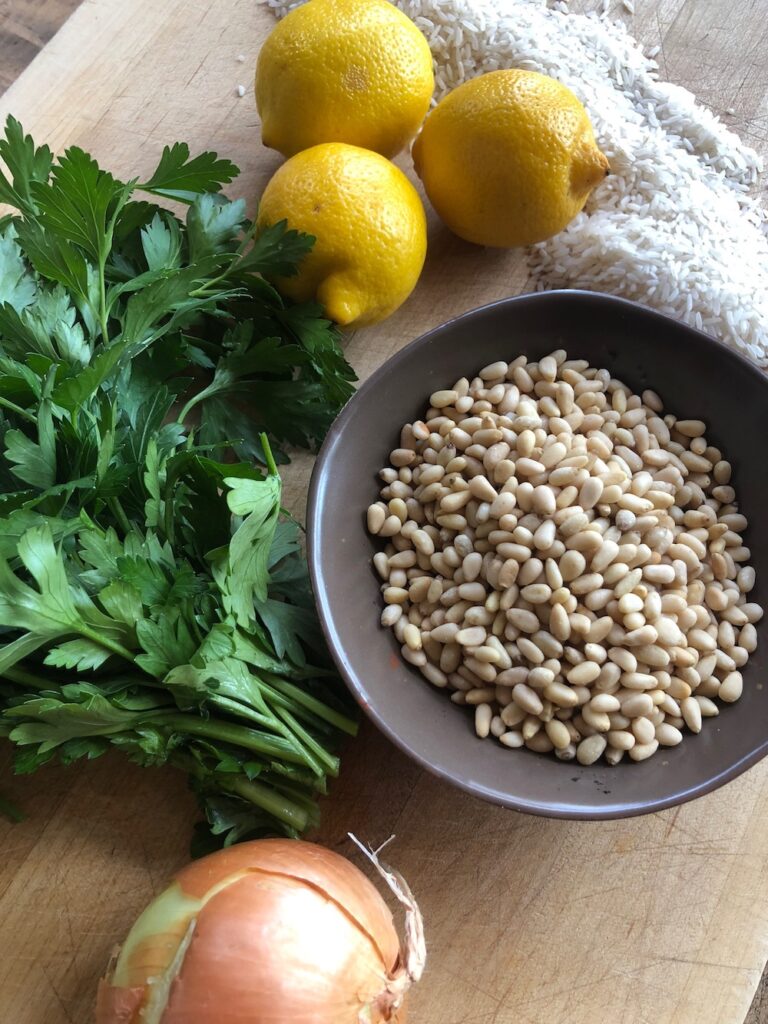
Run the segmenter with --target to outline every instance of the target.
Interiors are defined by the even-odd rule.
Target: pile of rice
[[[544,72],[567,84],[584,103],[591,117],[599,144],[610,160],[612,174],[594,191],[585,210],[558,236],[530,249],[530,266],[537,288],[570,287],[607,292],[637,300],[717,336],[764,366],[768,365],[768,235],[764,210],[748,195],[762,169],[760,157],[683,88],[658,81],[658,64],[641,50],[623,26],[595,15],[571,14],[562,0],[548,7],[545,0],[396,0],[396,5],[412,18],[427,38],[435,60],[436,99],[469,78],[500,68],[518,67]],[[268,0],[278,16],[298,4]]]

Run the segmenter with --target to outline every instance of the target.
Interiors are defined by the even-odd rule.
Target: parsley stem
[[[182,408],[176,420],[177,424],[182,425],[185,421],[189,414],[196,404],[205,397],[205,392],[207,388],[191,397]]]
[[[89,627],[83,623],[77,625],[77,631],[83,636],[97,644],[111,651],[115,654],[133,663],[135,659],[135,654],[117,642],[108,637],[107,635]]]
[[[107,502],[109,507],[121,528],[127,534],[133,532],[132,526],[118,498],[116,497],[110,497]]]
[[[278,471],[268,439],[267,434],[262,432],[260,438],[266,462],[270,475],[274,476],[278,476]]]
[[[103,343],[105,346],[109,343],[108,326],[108,317],[106,295],[106,282],[105,269],[107,256],[111,248],[111,238],[110,244],[102,247],[99,257],[98,269],[99,289],[99,324]]]
[[[214,739],[296,764],[305,764],[305,758],[295,748],[293,744],[281,739],[247,727],[219,720],[205,720],[191,714],[162,713],[150,716],[149,721],[176,731]]]
[[[308,813],[276,791],[243,777],[235,777],[231,779],[225,776],[217,776],[220,787],[260,807],[277,818],[294,827],[297,831],[302,832],[306,829],[308,822]]]
[[[7,399],[0,397],[0,405],[31,423],[36,424],[37,420],[36,416],[31,413],[27,410],[19,406]]]
[[[231,776],[224,773],[208,771],[191,757],[178,751],[171,758],[172,762],[203,783],[215,782],[216,787],[233,794],[260,808],[300,832],[305,830],[309,822],[308,812],[285,795],[255,781],[250,781],[243,776]]]
[[[285,723],[304,744],[324,767],[326,772],[334,777],[338,776],[339,764],[338,759],[329,754],[303,727],[298,721],[286,708],[278,706],[276,710]],[[322,774],[322,771],[317,771],[317,774]]]
[[[292,683],[270,672],[264,671],[262,675],[265,681],[277,691],[314,714],[318,717],[351,736],[356,736],[358,729],[357,724],[351,719],[341,714],[323,703]]]
[[[5,668],[2,673],[2,677],[18,685],[25,686],[35,690],[39,690],[52,689],[54,685],[51,680],[47,680],[40,676],[37,676],[22,669],[17,666]]]
[[[220,291],[219,285],[226,280],[238,260],[238,254],[230,254],[231,258],[229,262],[219,274],[212,277],[203,284],[194,289],[190,290],[189,294],[193,297],[200,297],[204,298],[210,295],[212,289],[216,289]]]
[[[234,715],[255,721],[263,727],[279,734],[295,748],[309,768],[317,775],[323,775],[321,760],[312,753],[313,748],[311,742],[303,745],[298,734],[299,730],[292,731],[287,724],[274,715],[270,717],[263,715],[244,704],[225,696],[215,695],[211,700],[218,706]],[[329,756],[323,752],[326,758]]]

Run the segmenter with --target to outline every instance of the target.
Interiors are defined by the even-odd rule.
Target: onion
[[[181,870],[166,890],[140,915],[98,989],[96,1024],[374,1024],[404,1021],[402,1004],[409,985],[420,977],[425,958],[421,916],[404,880],[381,865],[376,854],[364,851],[406,909],[406,940],[402,949],[390,910],[373,884],[347,859],[320,846],[296,840],[276,839],[250,842],[219,851]]]

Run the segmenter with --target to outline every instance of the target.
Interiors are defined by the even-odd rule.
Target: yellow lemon
[[[488,246],[506,247],[527,245],[546,239],[561,231],[583,207],[591,191],[608,174],[608,161],[598,148],[586,109],[569,89],[551,77],[525,70],[500,70],[467,81],[446,96],[429,115],[413,148],[414,165],[438,214],[453,231],[465,240]]]
[[[406,146],[416,133],[428,109],[434,86],[431,54],[425,38],[411,20],[386,0],[313,0],[289,13],[271,32],[258,57],[255,88],[264,144],[288,156],[323,142],[343,142],[370,149],[390,158]]]
[[[280,167],[269,182],[262,196],[257,221],[257,231],[285,219],[290,227],[311,234],[317,239],[311,253],[301,261],[298,274],[278,281],[282,292],[301,302],[316,298],[324,307],[329,318],[344,326],[363,326],[383,320],[404,302],[417,282],[426,255],[426,218],[419,195],[401,170],[377,153],[341,143],[327,143],[299,152]]]

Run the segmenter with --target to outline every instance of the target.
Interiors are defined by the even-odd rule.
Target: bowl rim
[[[335,418],[318,453],[312,470],[307,501],[307,549],[310,578],[323,634],[335,664],[353,697],[369,719],[394,745],[430,774],[478,798],[519,812],[561,820],[613,820],[649,814],[683,804],[711,792],[732,781],[768,755],[768,731],[763,742],[728,767],[695,785],[663,797],[650,798],[647,802],[601,808],[549,804],[490,789],[481,783],[466,778],[441,765],[434,764],[398,734],[371,702],[367,689],[344,654],[340,639],[334,627],[328,591],[319,553],[322,511],[320,493],[326,464],[351,414],[351,406],[364,399],[417,347],[422,347],[447,328],[491,310],[522,305],[563,302],[603,304],[626,310],[628,314],[672,325],[688,333],[697,343],[715,352],[717,357],[733,360],[768,388],[768,378],[758,366],[744,355],[720,340],[682,321],[637,302],[610,294],[579,289],[555,289],[509,296],[466,311],[428,330],[403,346],[371,373]]]

